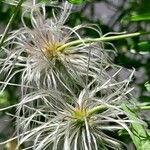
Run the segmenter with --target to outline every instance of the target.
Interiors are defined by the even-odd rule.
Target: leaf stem
[[[15,9],[13,14],[10,19],[5,29],[3,34],[2,35],[1,39],[0,40],[0,50],[3,44],[5,39],[10,27],[14,20],[19,10],[19,9],[21,6],[24,0],[20,0],[17,6],[16,5],[16,9]]]
[[[107,110],[109,108],[105,105],[101,105],[93,107],[89,112],[88,110],[87,116],[89,117],[93,115],[94,114],[102,113],[103,112]]]
[[[89,39],[77,40],[69,42],[59,47],[58,46],[58,51],[62,51],[66,48],[71,46],[76,45],[83,43],[87,43],[102,42],[106,42],[116,40],[127,38],[134,37],[146,34],[149,34],[150,32],[135,32],[137,33],[132,33],[128,34],[118,35],[106,37],[102,37],[93,39]]]
[[[105,105],[98,105],[100,106],[96,106],[92,108],[92,109],[87,112],[87,116],[90,117],[94,114],[98,114],[103,112],[109,109],[109,107]],[[132,110],[137,110],[141,111],[146,110],[150,110],[150,103],[145,103],[147,104],[143,103],[145,104],[140,103],[142,104],[137,105],[137,107],[133,107]],[[122,109],[122,107],[120,106],[115,106],[119,109]],[[130,107],[132,107],[131,105]]]
[[[140,109],[143,110],[150,110],[150,106],[141,106]]]

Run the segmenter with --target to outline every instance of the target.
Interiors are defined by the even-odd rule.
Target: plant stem
[[[87,43],[102,42],[106,42],[116,40],[127,38],[134,37],[146,34],[149,34],[150,32],[138,32],[134,33],[127,34],[112,36],[106,37],[102,37],[93,39],[89,39],[77,40],[69,42],[59,47],[58,46],[58,51],[62,51],[67,47],[74,46],[72,45],[77,45],[83,43]]]
[[[1,46],[3,45],[5,39],[10,27],[14,20],[19,10],[19,9],[21,6],[24,0],[20,0],[17,6],[16,7],[16,8],[8,23],[1,38],[0,41],[0,48],[1,50]]]
[[[89,117],[93,115],[94,114],[102,113],[103,112],[107,110],[109,108],[105,105],[98,105],[100,106],[96,106],[89,111],[88,110],[87,116]]]
[[[143,110],[150,110],[150,106],[141,106],[140,109]]]
[[[109,110],[109,107],[105,105],[101,105],[93,107],[89,112],[88,110],[87,116],[90,117],[94,114],[102,113],[103,112],[107,110],[108,108]],[[142,110],[140,111],[145,110],[150,110],[150,103],[148,104],[145,105],[145,106],[142,104],[137,105],[137,107],[133,107],[133,110],[140,110],[138,111]],[[119,109],[122,109],[122,107],[120,106],[115,106]]]

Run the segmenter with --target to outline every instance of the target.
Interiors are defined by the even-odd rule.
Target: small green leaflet
[[[145,123],[140,123],[138,118],[134,111],[133,111],[128,107],[124,104],[122,106],[123,110],[127,113],[126,114],[129,118],[129,119],[133,121],[131,125],[131,131],[132,133],[130,135],[132,139],[134,144],[135,144],[137,150],[149,150],[150,146],[150,137],[149,133],[144,124]]]
[[[144,14],[136,15],[132,15],[130,18],[131,21],[146,21],[150,20],[150,13],[146,13]]]
[[[84,0],[68,0],[70,3],[75,4],[81,4],[86,1]]]
[[[149,91],[150,93],[150,82],[148,81],[143,85],[146,87],[147,91]]]
[[[131,44],[131,49],[135,49],[137,52],[150,52],[150,42],[148,41],[141,41],[143,42],[135,43],[132,45]]]
[[[0,93],[0,105],[4,105],[5,106],[10,105],[8,99],[8,93],[5,91],[4,91]]]

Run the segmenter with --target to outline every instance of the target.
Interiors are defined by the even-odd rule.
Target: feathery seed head
[[[82,43],[59,50],[59,47],[75,39],[78,39],[82,41],[82,37],[79,34],[78,30],[84,28],[90,28],[96,32],[101,35],[100,31],[92,26],[80,25],[73,28],[66,26],[65,22],[70,12],[72,6],[66,2],[63,8],[57,16],[54,12],[52,19],[47,19],[45,13],[45,8],[44,6],[34,9],[29,10],[24,12],[22,16],[23,27],[17,30],[12,32],[9,37],[5,40],[5,44],[3,48],[6,54],[6,58],[2,58],[0,63],[1,67],[1,71],[0,73],[7,72],[4,81],[7,84],[3,85],[3,90],[13,77],[18,73],[22,72],[22,82],[21,84],[27,87],[31,85],[40,88],[44,88],[65,89],[69,90],[74,84],[84,87],[86,83],[85,84],[87,73],[90,78],[95,78],[95,73],[99,73],[104,68],[110,65],[108,61],[109,58],[106,51],[103,50],[103,43]],[[28,27],[25,22],[24,18],[28,13],[30,16],[32,27]]]
[[[115,149],[122,150],[124,144],[119,141],[113,137],[113,133],[121,129],[124,129],[130,132],[128,125],[131,121],[126,117],[121,117],[126,115],[124,113],[120,108],[120,104],[127,101],[130,97],[129,92],[132,90],[126,87],[127,86],[132,75],[126,80],[119,82],[117,82],[113,79],[117,73],[108,79],[104,83],[100,82],[100,77],[96,82],[92,81],[82,90],[75,94],[71,96],[61,92],[54,90],[43,90],[37,91],[33,93],[28,94],[20,103],[18,108],[17,117],[17,124],[19,143],[21,144],[28,141],[32,143],[31,147],[35,150],[49,149],[50,148],[53,150],[76,150],[80,149],[87,150],[94,150],[105,149],[109,147]],[[69,98],[71,101],[67,102]]]

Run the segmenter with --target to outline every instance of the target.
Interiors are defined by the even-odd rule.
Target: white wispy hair
[[[130,92],[132,89],[128,88],[129,81],[131,80],[132,74],[128,77],[130,78],[118,82],[114,79],[121,70],[121,69],[111,77],[105,82],[101,82],[100,78],[101,77],[97,76],[98,79],[93,80],[82,90],[77,94],[71,95],[66,94],[53,89],[46,90],[42,89],[26,95],[18,105],[16,117],[17,119],[18,141],[19,145],[24,144],[30,143],[29,147],[24,148],[26,149],[43,150],[43,149],[60,150],[98,150],[102,149],[104,150],[108,148],[122,150],[125,144],[121,142],[113,137],[113,133],[121,129],[125,129],[130,133],[128,126],[130,124],[131,120],[128,119],[123,112],[120,107],[121,103],[126,103],[131,97]],[[108,77],[110,75],[105,75]]]
[[[39,6],[41,7],[41,5],[46,5],[44,4],[49,5],[53,5],[54,3],[54,5],[58,4],[59,0],[47,0],[43,1],[37,0],[25,0],[22,5],[25,9],[30,8],[28,9],[33,9],[34,6],[40,7]],[[4,2],[9,4],[12,5],[16,5],[14,6],[18,5],[19,1],[17,0],[4,0]]]
[[[17,74],[21,72],[22,78],[22,83],[23,87],[32,86],[39,88],[48,88],[59,89],[63,87],[70,90],[71,86],[78,85],[84,88],[85,84],[85,78],[87,74],[87,69],[89,77],[95,78],[95,74],[100,72],[101,69],[110,65],[108,60],[107,52],[103,48],[103,44],[99,42],[95,43],[87,43],[89,44],[83,42],[80,44],[68,47],[61,51],[58,51],[57,48],[68,42],[72,41],[76,39],[83,40],[77,31],[83,28],[89,28],[97,33],[101,36],[101,32],[93,26],[83,25],[79,25],[73,28],[66,26],[65,23],[70,13],[72,6],[66,2],[61,8],[60,6],[61,10],[56,16],[55,11],[53,11],[53,17],[50,19],[46,19],[46,11],[44,5],[30,9],[25,10],[22,16],[22,20],[24,27],[10,33],[9,37],[5,40],[4,45],[2,48],[6,57],[1,59],[0,62],[1,69],[0,74],[4,74],[5,79],[2,81],[6,83],[2,87],[3,91],[7,85],[13,77]],[[24,19],[28,14],[31,20],[30,20],[32,27],[27,26]]]

